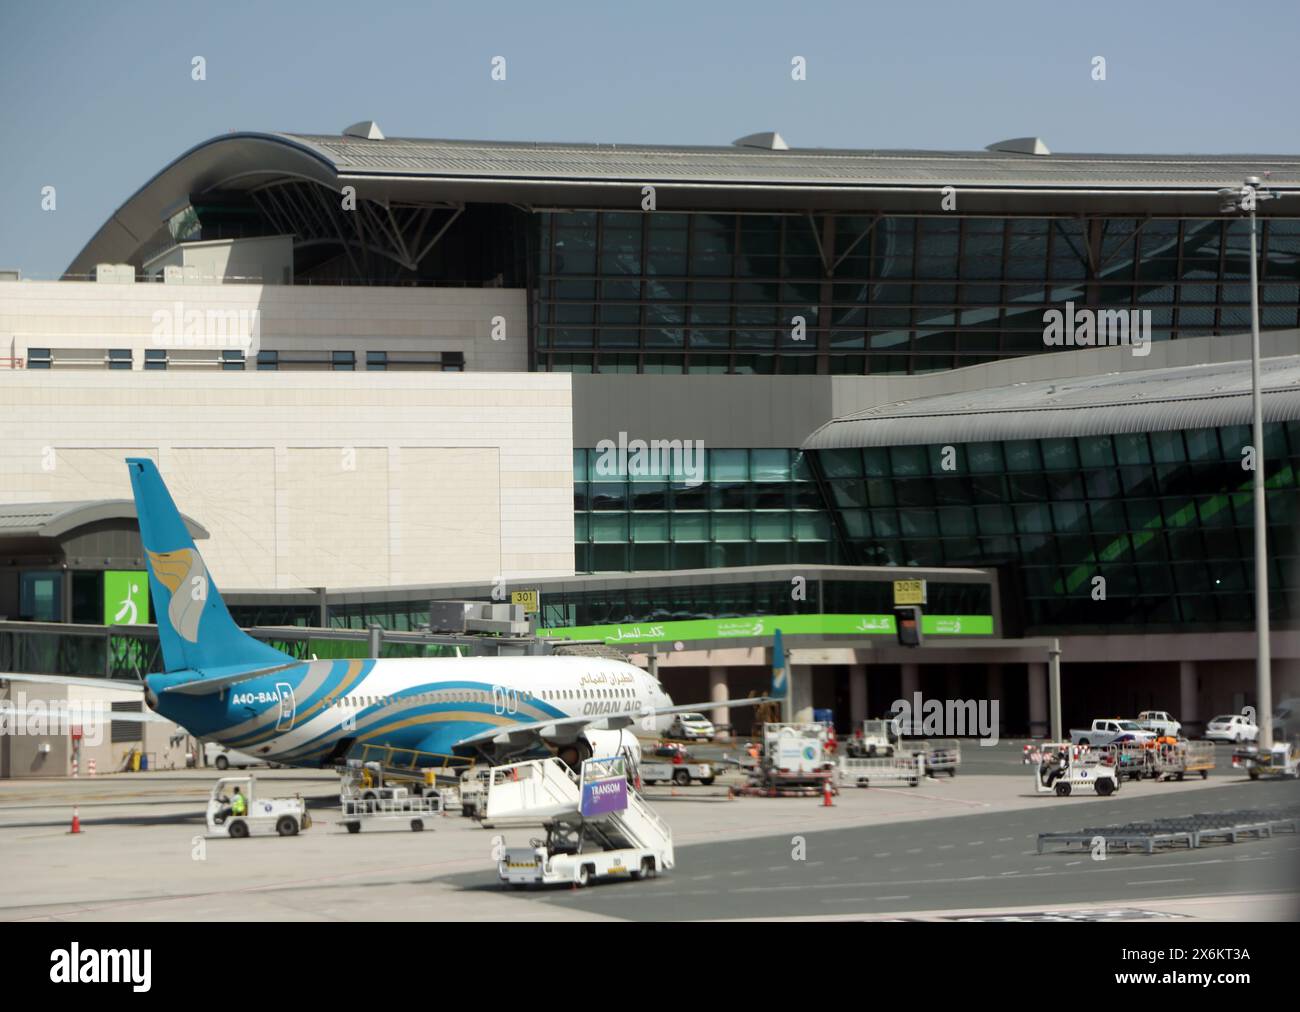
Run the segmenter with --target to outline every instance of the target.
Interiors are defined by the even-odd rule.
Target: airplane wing
[[[751,698],[682,705],[662,708],[645,707],[638,711],[621,714],[582,716],[522,723],[489,730],[457,740],[453,747],[484,744],[491,742],[499,744],[518,743],[534,736],[542,738],[569,740],[586,727],[596,730],[616,730],[628,727],[640,720],[678,713],[695,712],[717,708],[731,708],[773,701],[766,697]]]

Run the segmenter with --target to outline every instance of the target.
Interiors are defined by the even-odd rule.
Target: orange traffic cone
[[[78,834],[81,832],[78,808],[74,807],[74,809],[70,831],[70,834]]]
[[[823,807],[833,807],[832,794],[832,787],[829,779],[824,781],[823,796]]]

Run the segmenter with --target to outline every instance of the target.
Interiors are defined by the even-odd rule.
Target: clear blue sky
[[[725,144],[747,133],[777,128],[792,146],[977,149],[1002,138],[1038,134],[1056,151],[1300,154],[1294,105],[1300,86],[1300,3],[1270,0],[1245,5],[1194,0],[1052,0],[880,2],[612,0],[453,3],[249,2],[4,0],[0,21],[0,262],[35,277],[57,276],[107,217],[155,172],[192,145],[231,129],[334,133],[358,119],[375,119],[389,136],[615,142]],[[40,210],[41,187],[57,187],[57,211]],[[507,58],[507,81],[490,80],[490,59]],[[790,60],[806,57],[807,81],[791,81]],[[191,58],[206,58],[207,81],[191,81]],[[1107,81],[1092,80],[1092,57],[1106,57]]]

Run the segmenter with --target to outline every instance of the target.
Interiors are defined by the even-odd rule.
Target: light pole
[[[1269,626],[1268,579],[1266,545],[1266,509],[1264,479],[1264,449],[1260,368],[1260,342],[1257,264],[1256,207],[1258,201],[1272,199],[1281,195],[1262,189],[1259,176],[1248,176],[1241,188],[1227,188],[1219,190],[1222,214],[1237,211],[1250,214],[1250,284],[1252,339],[1251,352],[1254,468],[1253,475],[1255,596],[1257,648],[1256,679],[1258,746],[1263,751],[1270,751],[1272,746],[1271,661]]]

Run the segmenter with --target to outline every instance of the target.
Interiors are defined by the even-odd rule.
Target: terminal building
[[[156,458],[240,622],[258,628],[418,630],[437,599],[492,599],[505,590],[538,590],[542,635],[613,641],[654,666],[677,700],[724,699],[765,685],[773,630],[782,626],[792,655],[797,713],[831,710],[842,731],[901,696],[1000,698],[1004,734],[1046,733],[1046,651],[1059,641],[1066,723],[1146,708],[1171,709],[1189,726],[1254,702],[1250,413],[1249,223],[1220,212],[1217,190],[1257,174],[1288,195],[1300,191],[1300,157],[1053,154],[1031,138],[964,152],[797,149],[770,133],[715,148],[390,139],[365,122],[337,136],[231,133],[193,147],[142,185],[87,242],[61,280],[0,282],[0,670],[135,677],[148,659],[148,628],[117,629],[122,575],[141,571],[137,542],[103,546],[130,491],[123,456]],[[1259,205],[1260,291],[1275,699],[1300,694],[1296,490],[1300,447],[1300,214],[1284,199]],[[903,648],[893,635],[893,580],[926,579],[924,645]],[[1052,317],[1124,322],[1111,344],[1074,346],[1051,339]]]

